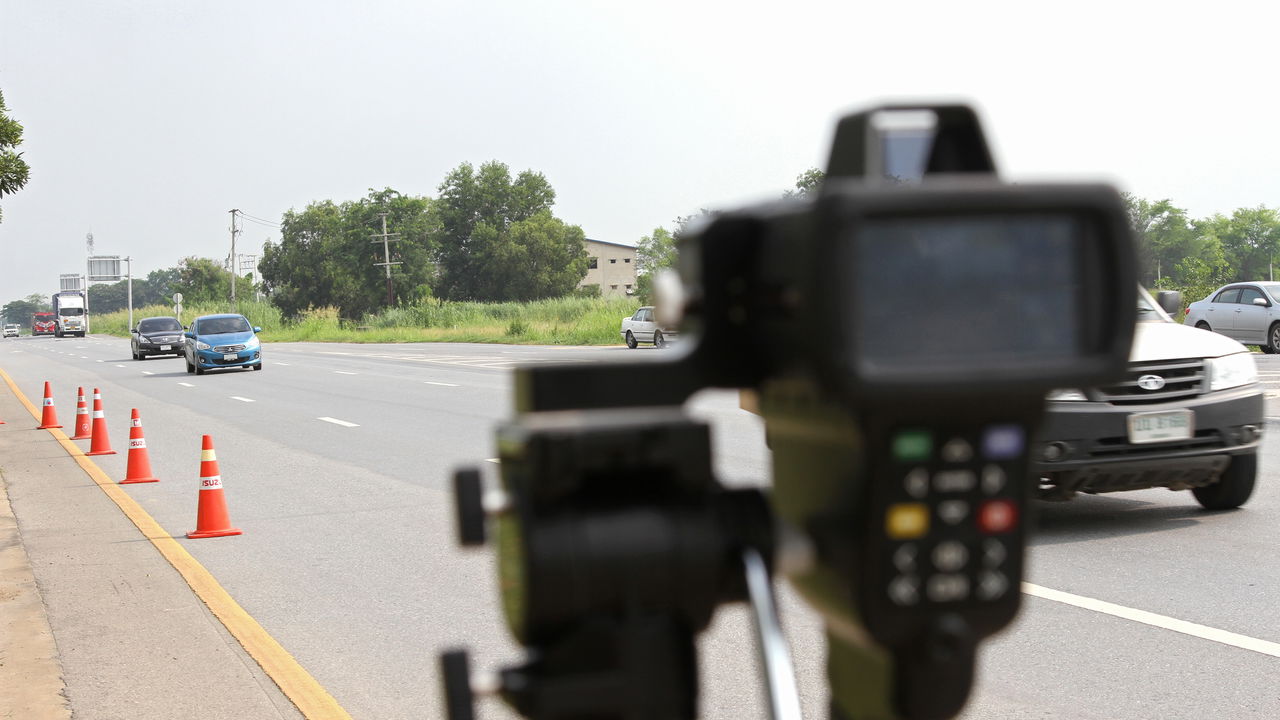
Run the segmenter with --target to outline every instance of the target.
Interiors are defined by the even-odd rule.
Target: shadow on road
[[[1109,497],[1081,496],[1067,502],[1032,502],[1032,523],[1029,544],[1033,546],[1055,545],[1176,530],[1198,524],[1203,520],[1221,513],[1210,513],[1201,509],[1189,492],[1178,492],[1175,497],[1185,500],[1185,504],[1165,504],[1127,497]]]

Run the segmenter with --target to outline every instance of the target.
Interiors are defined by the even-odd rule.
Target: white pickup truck
[[[641,342],[650,343],[659,348],[663,347],[677,336],[677,331],[672,328],[662,328],[655,319],[654,307],[650,306],[645,306],[640,308],[631,316],[622,319],[620,333],[627,346],[634,350]]]

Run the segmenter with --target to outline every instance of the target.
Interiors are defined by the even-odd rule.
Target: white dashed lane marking
[[[239,396],[230,396],[231,399],[243,402],[250,403],[255,402],[255,400]]]
[[[1022,590],[1025,594],[1120,618],[1129,620],[1242,649],[1280,658],[1280,643],[1258,639],[1141,610],[1126,607],[1107,602],[1023,582]]]
[[[334,371],[335,374],[352,375],[357,375],[358,373],[343,371]]]
[[[359,425],[357,424],[329,417],[319,417],[318,419],[322,421],[345,427],[359,427]]]
[[[178,383],[180,386],[189,387],[195,387],[193,384],[185,382],[180,382]]]
[[[439,386],[450,387],[459,387],[459,385],[450,383],[435,382],[429,381],[424,381],[424,384]]]

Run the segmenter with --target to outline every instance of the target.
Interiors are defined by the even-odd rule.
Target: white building
[[[590,259],[588,272],[578,286],[599,285],[602,296],[624,296],[632,294],[636,287],[636,250],[634,246],[586,238],[585,243],[587,253]]]

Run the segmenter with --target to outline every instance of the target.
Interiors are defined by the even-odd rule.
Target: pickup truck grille
[[[1167,402],[1173,400],[1196,397],[1203,392],[1204,372],[1204,361],[1198,359],[1145,362],[1131,364],[1124,380],[1112,385],[1101,387],[1096,390],[1099,400],[1116,404],[1139,404]],[[1152,374],[1163,379],[1164,385],[1157,389],[1148,390],[1140,386],[1139,379]]]

